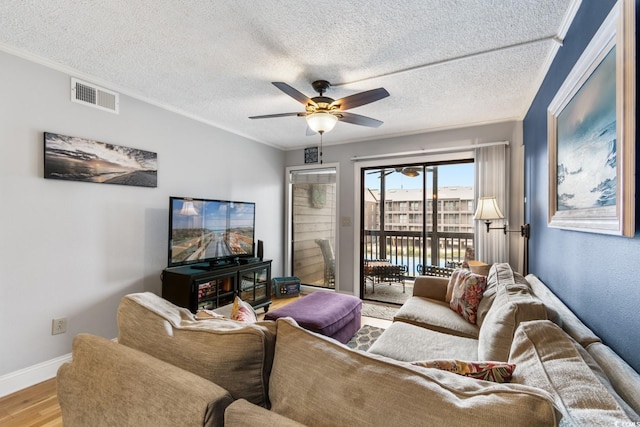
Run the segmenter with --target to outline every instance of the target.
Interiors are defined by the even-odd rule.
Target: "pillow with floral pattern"
[[[455,360],[433,360],[427,361],[412,362],[412,365],[428,368],[438,369],[477,379],[491,381],[499,383],[509,382],[511,379],[516,366],[515,364],[503,362],[495,362],[491,361],[485,362],[474,362]]]
[[[248,304],[241,300],[237,295],[234,300],[233,306],[231,312],[231,319],[234,320],[246,323],[254,323],[257,321],[257,317],[252,307],[248,306]]]
[[[458,274],[453,285],[452,294],[450,304],[450,308],[455,311],[472,324],[476,324],[476,318],[478,306],[487,284],[487,277],[475,274],[467,270],[461,270]]]

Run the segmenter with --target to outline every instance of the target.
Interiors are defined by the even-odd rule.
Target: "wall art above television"
[[[157,187],[157,153],[118,145],[100,142],[88,139],[45,132],[44,137],[44,178],[125,185],[148,187]]]

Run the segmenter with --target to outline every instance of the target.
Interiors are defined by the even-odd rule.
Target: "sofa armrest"
[[[432,276],[419,276],[415,278],[413,296],[423,297],[443,301],[445,301],[449,279],[447,278]]]
[[[224,419],[225,423],[225,427],[252,427],[256,426],[269,427],[304,427],[305,425],[292,420],[286,417],[249,402],[243,399],[240,399],[233,402],[225,411]]]
[[[114,426],[137,425],[170,426],[223,426],[224,409],[232,402],[232,397],[225,389],[203,378],[141,352],[103,338],[87,334],[79,334],[73,341],[72,362],[63,364],[57,372],[57,393],[65,427],[86,426]]]
[[[128,294],[122,298],[117,312],[118,330],[118,342],[198,375],[224,388],[236,399],[242,398],[262,406],[268,407],[268,384],[273,358],[273,350],[275,343],[275,322],[244,323],[225,319],[193,320],[193,315],[186,309],[178,307],[166,300],[150,292]],[[221,348],[225,351],[212,351]]]

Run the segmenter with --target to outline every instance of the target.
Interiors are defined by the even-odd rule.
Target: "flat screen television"
[[[215,200],[180,197],[170,197],[168,263],[169,267],[198,263],[208,263],[209,267],[214,267],[241,258],[254,256],[255,203],[223,200]]]

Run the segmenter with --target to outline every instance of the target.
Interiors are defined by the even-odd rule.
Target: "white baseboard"
[[[55,377],[58,369],[63,363],[71,361],[72,356],[70,353],[20,370],[0,376],[0,397],[6,396],[15,392]]]

